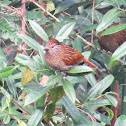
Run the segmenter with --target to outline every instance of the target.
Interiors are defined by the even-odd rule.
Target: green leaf
[[[37,100],[36,101],[36,108],[41,109],[45,108],[46,104],[46,94],[44,95]]]
[[[117,60],[118,60],[124,56],[126,55],[126,42],[125,42],[117,48],[110,59],[110,61],[108,65],[109,69],[110,68],[116,65],[117,64]]]
[[[16,120],[12,120],[5,126],[17,126],[17,121]]]
[[[62,79],[62,75],[60,74],[56,75],[53,75],[49,76],[48,80],[46,84],[48,86],[52,86],[57,83]]]
[[[9,66],[10,67],[6,67],[1,70],[0,71],[0,78],[4,78],[7,77],[12,74],[17,67]]]
[[[96,34],[103,30],[113,23],[113,22],[117,20],[118,16],[120,15],[120,11],[116,9],[112,9],[108,11],[103,17],[102,21],[99,25],[96,30]]]
[[[6,57],[4,54],[2,49],[0,47],[0,69],[1,69],[7,66],[7,62]]]
[[[124,96],[123,102],[126,102],[126,96]]]
[[[13,95],[15,98],[17,94],[17,89],[15,87],[15,81],[8,78],[12,77],[11,76],[11,75],[7,78],[6,79],[6,80],[8,87],[10,91]]]
[[[51,86],[47,86],[49,87],[40,87],[42,88],[39,87],[38,91],[33,91],[26,96],[25,102],[25,106],[30,104],[34,102],[41,97],[53,87]]]
[[[9,76],[7,79],[7,80],[11,81],[12,80],[21,79],[22,73],[23,72],[20,72]]]
[[[53,88],[52,88],[49,93],[52,101],[55,103],[62,97],[65,93],[62,86],[57,86]]]
[[[91,51],[86,51],[81,54],[86,58],[84,59],[89,59],[91,55]]]
[[[8,100],[6,100],[6,102],[9,101],[10,102],[11,101],[11,97],[9,93],[2,87],[1,88],[0,87],[1,91],[5,96]]]
[[[17,34],[19,38],[23,40],[28,46],[36,50],[37,52],[38,50],[38,48],[40,45],[38,42],[29,36],[24,34]]]
[[[126,28],[126,24],[122,24],[120,25],[114,26],[107,29],[100,35],[102,36],[112,34],[120,31]]]
[[[76,96],[74,88],[72,83],[66,79],[63,79],[62,82],[63,84],[63,88],[66,94],[73,103],[75,103]]]
[[[106,107],[102,107],[107,111],[108,115],[108,118],[111,120],[113,118],[114,114],[111,108]]]
[[[8,124],[10,121],[10,117],[11,116],[8,115],[4,116],[3,120],[4,124]]]
[[[116,107],[118,102],[117,101],[115,97],[111,95],[105,95],[106,98]]]
[[[121,117],[120,115],[116,121],[114,126],[125,126],[126,122],[126,115],[121,115]]]
[[[54,14],[60,13],[58,12],[65,10],[63,9],[68,8],[74,4],[75,2],[76,1],[72,0],[67,1],[69,0],[65,0],[63,1],[59,4],[58,5]]]
[[[50,12],[51,11],[55,10],[55,6],[53,2],[51,1],[47,1],[47,5],[46,10]]]
[[[92,100],[85,103],[85,106],[90,107],[88,106],[93,107],[104,106],[108,105],[112,105],[110,101],[106,99],[99,99],[95,100]]]
[[[93,30],[97,28],[98,24],[94,24],[83,28],[80,32],[80,33],[89,31]]]
[[[19,125],[20,126],[27,126],[25,122],[21,120],[17,119],[17,121]]]
[[[68,76],[65,78],[71,82],[71,83],[75,84],[76,83],[83,82],[84,81],[84,77],[82,76],[70,76],[72,75]]]
[[[93,86],[89,91],[87,95],[87,100],[94,98],[100,94],[104,92],[103,91],[107,89],[112,83],[114,80],[114,76],[113,75],[109,75],[107,76],[102,80]]]
[[[126,7],[126,1],[124,0],[120,0],[119,2]]]
[[[42,27],[37,23],[35,21],[29,20],[29,22],[32,28],[38,36],[42,38],[44,41],[48,41],[49,40],[48,36]]]
[[[54,103],[50,103],[49,106],[48,104],[45,112],[44,115],[44,120],[47,122],[51,119],[55,110],[55,104]]]
[[[42,119],[43,111],[38,109],[37,108],[31,116],[29,120],[28,121],[28,126],[37,126],[38,124]]]
[[[62,104],[63,104],[68,112],[71,116],[78,126],[80,125],[81,126],[83,123],[83,126],[91,126],[91,121],[87,118],[85,114],[82,115],[75,105],[71,102],[71,101],[67,96],[63,96],[61,99]]]
[[[6,99],[5,95],[4,98],[3,96],[1,102],[2,106],[2,111],[7,108]]]
[[[9,25],[7,21],[3,20],[0,19],[0,29],[2,30],[1,35],[1,37],[7,40],[8,39],[12,40],[10,41],[15,41],[16,39],[15,40],[16,32],[12,26],[13,26],[13,22],[10,21],[9,23],[11,23],[11,26]]]
[[[93,114],[95,118],[104,124],[110,124],[110,120],[111,121],[108,117],[108,115],[106,116],[103,112],[103,114],[97,111],[95,112],[97,113]],[[106,126],[104,125],[99,125],[102,126]],[[96,126],[98,125],[93,125]]]
[[[77,49],[79,52],[82,52],[82,40],[79,38],[75,38],[73,46],[73,48]]]
[[[94,75],[92,73],[88,73],[90,74],[85,75],[86,80],[87,79],[91,86],[94,86],[97,82]]]
[[[93,69],[87,66],[83,65],[79,65],[79,66],[72,67],[71,69],[66,72],[68,73],[82,73],[93,72]]]
[[[45,61],[43,49],[43,46],[39,46],[38,48],[40,56],[42,63],[42,65],[47,65]]]
[[[56,39],[60,41],[61,42],[68,37],[68,36],[72,30],[74,26],[76,23],[75,22],[71,22],[63,26],[57,34],[56,37]]]
[[[15,60],[19,63],[23,65],[25,65],[29,64],[30,58],[29,56],[19,53],[18,53],[16,57],[15,56]]]

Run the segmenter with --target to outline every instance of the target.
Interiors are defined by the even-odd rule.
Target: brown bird
[[[124,30],[122,30],[118,32],[108,35],[103,36],[98,39],[100,40],[98,40],[101,47],[102,48],[108,51],[113,52],[123,43],[126,41],[126,29]],[[113,24],[109,27],[115,26],[118,24]],[[98,34],[101,35],[103,31]]]
[[[72,67],[81,63],[81,62],[85,62],[86,63],[93,68],[96,68],[96,69],[99,73],[100,71],[98,68],[97,70],[96,66],[86,59],[84,57],[79,51],[65,44],[59,42],[58,40],[54,39],[50,39],[46,44],[45,49],[44,47],[45,53],[44,58],[45,56],[45,61],[46,61],[48,65],[58,70],[62,71],[66,71],[70,69]]]

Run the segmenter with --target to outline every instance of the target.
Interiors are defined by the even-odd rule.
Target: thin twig
[[[94,23],[94,16],[95,4],[95,0],[93,0],[93,4],[92,11],[92,26]],[[94,30],[90,31],[92,32],[91,38],[91,42],[93,42],[93,39],[94,35],[93,37]]]
[[[34,4],[40,8],[50,16],[58,22],[60,22],[60,20],[53,15],[41,6],[35,1],[33,0],[28,0],[30,1],[34,3]]]
[[[1,6],[11,11],[16,11],[10,7],[5,5],[1,3],[0,2],[0,6]]]
[[[89,42],[78,34],[75,35],[79,38],[83,41],[83,42],[89,46],[93,47],[94,48],[96,47],[91,43]]]
[[[21,28],[21,32],[22,34],[26,34],[26,27],[25,22],[26,24],[25,15],[26,9],[25,4],[26,0],[22,0],[22,6],[21,7],[22,15]],[[22,41],[22,48],[23,48],[22,52],[23,54],[27,54],[26,49],[25,51],[26,45],[26,43]]]
[[[96,119],[90,115],[90,114],[79,108],[78,109],[78,110],[86,114],[91,120],[92,121],[96,121]]]
[[[20,105],[13,97],[12,101],[16,104],[23,110],[30,115],[31,115],[31,113]]]

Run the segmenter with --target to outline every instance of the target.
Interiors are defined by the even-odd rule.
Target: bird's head
[[[58,40],[54,39],[50,39],[46,44],[44,50],[44,51],[48,51],[50,49],[55,47],[55,46],[60,44],[60,42]]]

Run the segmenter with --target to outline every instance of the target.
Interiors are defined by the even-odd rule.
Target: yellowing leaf
[[[34,74],[32,70],[28,68],[29,69],[24,70],[22,73],[22,75],[21,82],[23,86],[29,82],[33,79],[33,76]]]
[[[47,4],[47,8],[46,9],[47,11],[51,11],[55,10],[55,7],[53,2],[52,1],[48,1]]]

